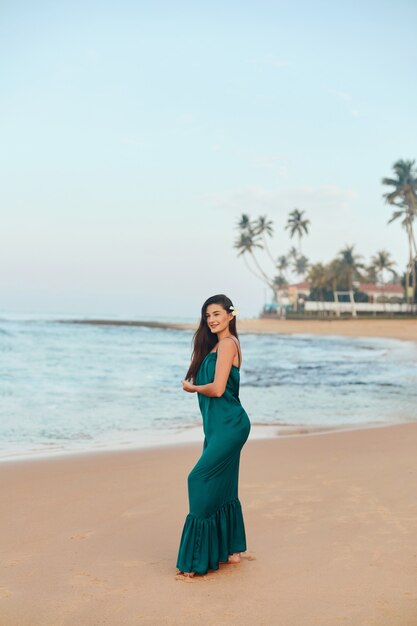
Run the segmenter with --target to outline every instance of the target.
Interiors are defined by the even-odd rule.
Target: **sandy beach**
[[[239,492],[246,528],[248,548],[240,564],[223,564],[219,570],[189,580],[177,575],[175,565],[183,523],[188,510],[187,476],[201,454],[202,442],[134,450],[93,452],[44,458],[0,462],[0,626],[135,626],[140,624],[176,626],[188,625],[325,626],[417,626],[417,423],[403,423],[390,426],[364,427],[353,430],[294,427],[269,439],[249,438],[241,455]],[[383,337],[417,341],[417,323],[413,320],[349,320],[303,321],[243,319],[238,324],[239,333],[296,333]],[[76,323],[155,326],[152,322],[97,320],[80,321]],[[160,327],[195,329],[195,324],[156,324]]]
[[[417,622],[417,504],[415,495],[417,474],[417,423],[339,432],[248,441],[242,451],[239,494],[244,514],[248,545],[240,564],[222,565],[218,571],[188,581],[176,575],[175,565],[181,529],[188,509],[186,478],[201,452],[201,445],[191,444],[136,451],[86,453],[64,457],[0,463],[1,505],[1,541],[0,626],[108,626],[226,624],[297,626],[415,626]]]
[[[310,334],[352,336],[361,337],[382,337],[417,341],[417,320],[413,319],[334,319],[325,320],[312,320],[308,319],[292,320],[264,319],[238,319],[238,334],[253,333]],[[130,320],[89,319],[91,320],[69,320],[74,323],[98,325],[133,326],[143,326],[153,328],[167,328],[187,330],[193,330],[197,329],[197,323],[177,323]]]
[[[261,333],[283,333],[294,334],[301,333],[311,334],[374,337],[382,337],[417,341],[417,320],[411,319],[360,319],[353,319],[309,320],[288,320],[246,319],[239,320],[238,327],[240,332]]]

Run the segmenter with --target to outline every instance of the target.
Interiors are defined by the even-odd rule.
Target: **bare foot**
[[[195,574],[195,572],[188,572],[178,571],[178,574],[185,575],[183,576],[189,577],[193,577]]]
[[[221,564],[232,563],[239,563],[241,559],[240,557],[240,553],[233,553],[233,554],[228,556],[228,561],[226,562],[220,562]]]

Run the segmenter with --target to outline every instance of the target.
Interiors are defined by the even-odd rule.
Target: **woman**
[[[238,481],[240,452],[249,435],[251,424],[247,414],[240,403],[239,392],[241,353],[236,326],[237,310],[227,296],[222,294],[209,297],[202,306],[200,324],[194,336],[194,347],[191,364],[182,383],[184,392],[197,393],[205,437],[202,455],[188,476],[189,513],[186,518],[181,538],[177,562],[178,574],[190,577],[219,569],[219,563],[235,563],[240,561],[240,552],[246,551],[246,538],[241,506],[238,496]]]

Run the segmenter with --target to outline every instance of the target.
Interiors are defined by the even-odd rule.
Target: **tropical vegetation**
[[[393,188],[383,195],[387,203],[397,207],[388,223],[391,223],[398,219],[401,219],[401,223],[406,232],[408,247],[408,261],[406,269],[406,294],[409,302],[414,302],[416,293],[416,267],[417,253],[416,242],[414,232],[414,221],[417,215],[417,171],[415,167],[415,160],[398,160],[393,166],[395,176],[392,178],[386,177],[382,179],[382,184]]]
[[[311,221],[303,217],[305,211],[301,211],[295,208],[289,215],[285,229],[288,229],[290,232],[290,238],[293,238],[294,235],[297,235],[298,239],[298,253],[301,257],[302,254],[301,247],[301,241],[304,234],[308,234],[308,227]]]
[[[253,220],[247,213],[242,214],[237,223],[238,236],[233,246],[238,249],[238,256],[242,256],[249,271],[266,284],[273,291],[273,300],[277,303],[280,293],[288,287],[291,277],[307,280],[310,288],[309,299],[338,301],[339,295],[344,292],[349,296],[349,301],[353,303],[358,296],[358,284],[369,283],[380,286],[382,290],[389,282],[398,284],[401,278],[395,268],[396,264],[387,250],[381,249],[371,256],[369,263],[365,263],[363,256],[356,252],[354,245],[347,245],[328,263],[319,262],[312,264],[302,251],[302,241],[304,236],[309,235],[310,220],[305,216],[305,211],[296,208],[289,213],[285,227],[289,234],[290,240],[297,237],[297,247],[291,246],[288,251],[275,256],[271,249],[271,239],[274,233],[273,221],[264,214]],[[393,164],[394,176],[382,178],[382,184],[392,188],[382,196],[388,204],[393,205],[395,209],[388,223],[400,220],[406,234],[408,249],[408,259],[402,283],[405,287],[407,300],[415,303],[417,291],[417,252],[414,225],[417,214],[417,172],[414,161],[399,160]],[[258,257],[261,252],[266,254],[267,267]]]
[[[289,216],[287,224],[290,228],[290,237],[297,235],[299,239],[298,251],[293,245],[286,254],[274,258],[268,243],[268,238],[272,237],[274,232],[272,220],[267,220],[267,216],[260,216],[253,221],[248,214],[242,214],[238,221],[237,226],[239,233],[234,245],[238,250],[238,256],[242,256],[249,271],[272,289],[276,301],[278,291],[288,284],[288,272],[292,271],[295,275],[302,277],[306,274],[310,262],[301,252],[301,241],[302,233],[308,233],[308,227],[309,221],[303,217],[304,211],[299,211],[295,209]],[[271,268],[267,269],[261,263],[257,255],[259,250],[265,250]]]

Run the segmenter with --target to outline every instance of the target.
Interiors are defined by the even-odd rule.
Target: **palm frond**
[[[391,223],[400,217],[403,216],[404,212],[402,211],[395,211],[392,215],[388,222],[389,225]]]

